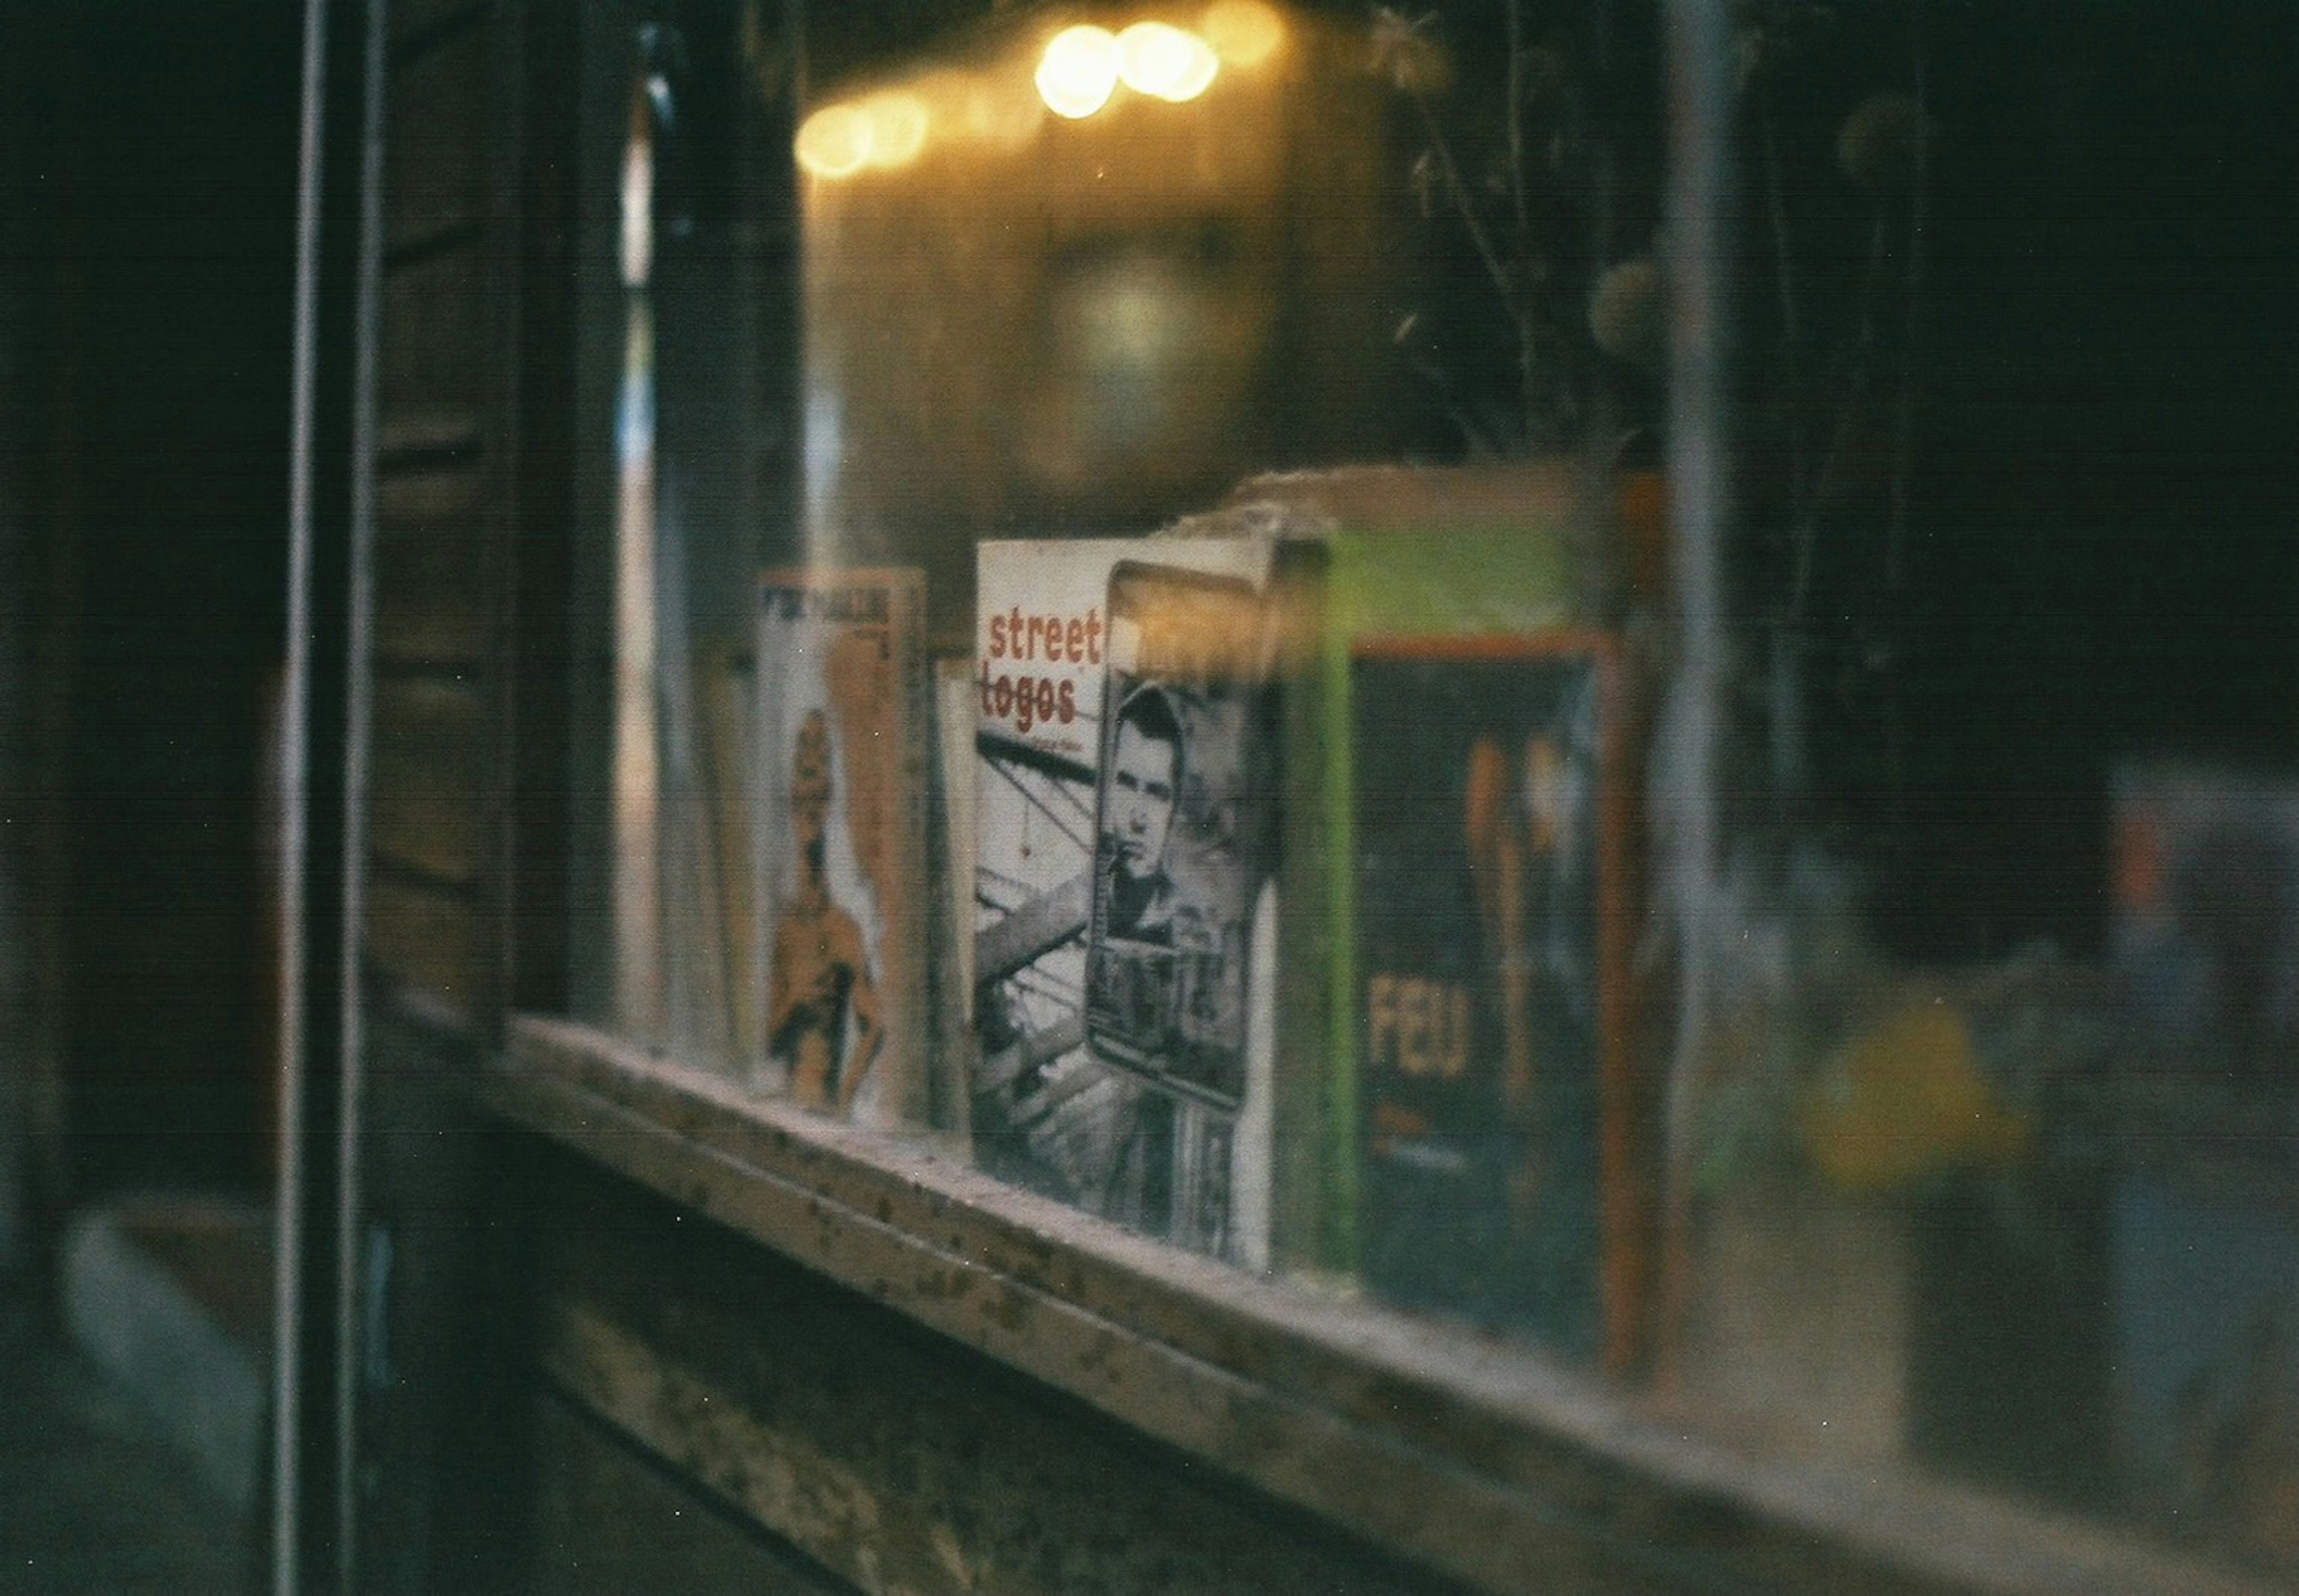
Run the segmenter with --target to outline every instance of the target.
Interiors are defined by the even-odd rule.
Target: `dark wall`
[[[1834,129],[1861,94],[1921,83],[1933,125],[1918,246],[1904,203],[1889,209],[1873,446],[1847,473],[1814,560],[1816,650],[1807,682],[1814,769],[1869,886],[1880,936],[1920,957],[1996,955],[2038,934],[2087,952],[2104,935],[2105,787],[2116,761],[2176,754],[2289,772],[2299,740],[2299,486],[2290,449],[2299,432],[2299,301],[2290,274],[2299,249],[2299,25],[2287,7],[2235,1],[2195,6],[1934,3],[1838,6],[1844,36],[1868,29],[1862,69],[1810,107],[1810,163],[1790,188],[1810,328],[1837,308],[1836,361],[1862,336],[1849,312],[1868,262],[1868,211],[1834,162]],[[1918,378],[1898,570],[1887,569],[1887,470],[1902,351]],[[1748,315],[1764,333],[1773,287],[1755,145],[1746,166]],[[1917,274],[1913,321],[1896,290]]]
[[[260,1052],[264,1014],[254,806],[261,697],[282,646],[299,12],[287,0],[208,0],[179,7],[111,3],[12,9],[8,139],[16,153],[4,220],[38,328],[21,372],[40,449],[32,509],[63,678],[38,685],[56,703],[54,775],[64,802],[62,891],[54,908],[63,947],[64,1109],[79,1187],[144,1180],[254,1178],[262,1168]]]

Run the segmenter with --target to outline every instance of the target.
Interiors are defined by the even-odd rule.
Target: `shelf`
[[[1759,1459],[1664,1424],[1637,1397],[1534,1351],[1297,1281],[1261,1278],[1150,1242],[984,1176],[927,1144],[863,1131],[744,1095],[734,1084],[562,1021],[521,1018],[482,1080],[492,1110],[1186,1453],[1412,1559],[1496,1592],[1589,1587],[1629,1591],[2228,1593],[2271,1589],[2143,1541],[1920,1477]]]

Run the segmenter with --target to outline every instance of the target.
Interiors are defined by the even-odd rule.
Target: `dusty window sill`
[[[1528,1351],[1290,1281],[1257,1278],[1132,1235],[988,1178],[930,1148],[826,1121],[569,1023],[522,1017],[483,1079],[494,1110],[938,1331],[1404,1556],[1498,1592],[1573,1588],[1841,1592],[2228,1593],[2273,1589],[2143,1541],[1910,1475],[1872,1475],[1763,1460],[1663,1425],[1635,1397]]]

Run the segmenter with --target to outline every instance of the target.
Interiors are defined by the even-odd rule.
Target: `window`
[[[770,1125],[815,1126],[863,1205],[876,1168],[1002,1217],[999,1188],[1075,1212],[1098,1314],[1144,1278],[1293,1327],[1368,1324],[1442,1353],[1469,1408],[1525,1414],[1506,1394],[1564,1366],[1624,1417],[1800,1477],[1981,1487],[1966,1528],[2017,1502],[2232,1568],[2299,1567],[2299,1262],[2290,962],[2299,872],[2287,438],[2294,395],[2265,330],[2287,331],[2289,44],[2230,5],[2180,20],[1941,15],[1905,4],[1744,6],[1703,56],[1720,101],[1706,181],[1669,154],[1698,95],[1664,96],[1663,17],[1619,4],[1393,11],[1225,0],[1108,12],[781,13],[696,0],[624,21],[594,41],[596,251],[620,269],[593,298],[591,612],[606,644],[577,692],[596,807],[577,867],[581,1020],[668,1059],[693,1100]],[[2226,79],[2164,65],[2162,34]],[[564,1060],[569,1032],[544,1027],[528,1052]],[[613,1089],[668,1114],[660,1080]]]

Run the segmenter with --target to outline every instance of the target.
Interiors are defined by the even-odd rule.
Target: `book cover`
[[[753,1089],[784,1095],[808,1108],[882,1127],[918,1126],[927,1115],[926,734],[922,653],[923,579],[914,569],[768,572],[758,585],[755,831],[763,934],[755,942],[761,1021],[751,1071]]]
[[[752,745],[756,717],[752,689],[754,661],[750,649],[718,644],[698,651],[693,671],[702,779],[707,798],[710,852],[719,900],[716,924],[724,930],[718,984],[727,995],[719,1057],[745,1051],[759,1025],[758,995],[750,975],[755,967],[756,888],[749,786],[755,761]]]
[[[1293,852],[1318,868],[1297,868],[1289,904],[1331,928],[1352,926],[1356,867],[1351,757],[1351,649],[1356,639],[1373,637],[1519,636],[1564,627],[1573,614],[1573,564],[1562,512],[1538,526],[1460,524],[1443,517],[1422,525],[1340,526],[1327,535],[1329,558],[1312,701],[1290,718],[1288,752],[1297,796]],[[1345,1275],[1357,1275],[1361,1259],[1357,1083],[1358,1002],[1354,937],[1339,929],[1327,935],[1322,972],[1299,1002],[1321,1016],[1320,1042],[1328,1060],[1324,1105],[1326,1146],[1323,1249],[1326,1267]]]
[[[968,649],[955,653],[935,653],[931,663],[934,744],[929,863],[933,898],[930,945],[934,1050],[931,1076],[932,1125],[949,1135],[961,1159],[970,1143],[970,1106],[975,1054],[972,973],[974,952],[977,694],[975,662]]]
[[[2119,997],[2108,1312],[2114,1461],[2133,1500],[2152,1504],[2151,1515],[2278,1567],[2299,1567],[2289,1510],[2299,1470],[2299,780],[2199,765],[2145,761],[2118,769],[2112,784],[2112,960]]]
[[[1350,645],[1348,676],[1352,956],[1348,992],[1357,1074],[1360,1270],[1372,1288],[1401,1302],[1446,1309],[1583,1358],[1605,1354],[1611,1334],[1610,1257],[1620,1246],[1614,1195],[1628,1183],[1624,916],[1619,901],[1625,794],[1620,777],[1620,675],[1611,639],[1593,631],[1563,629],[1523,636],[1359,638]]]
[[[1269,1231],[1274,879],[1277,802],[1275,636],[1267,594],[1275,547],[1266,538],[1171,538],[982,544],[978,579],[975,983],[978,1052],[971,1116],[977,1160],[995,1174],[1175,1244],[1252,1267],[1266,1267]]]

